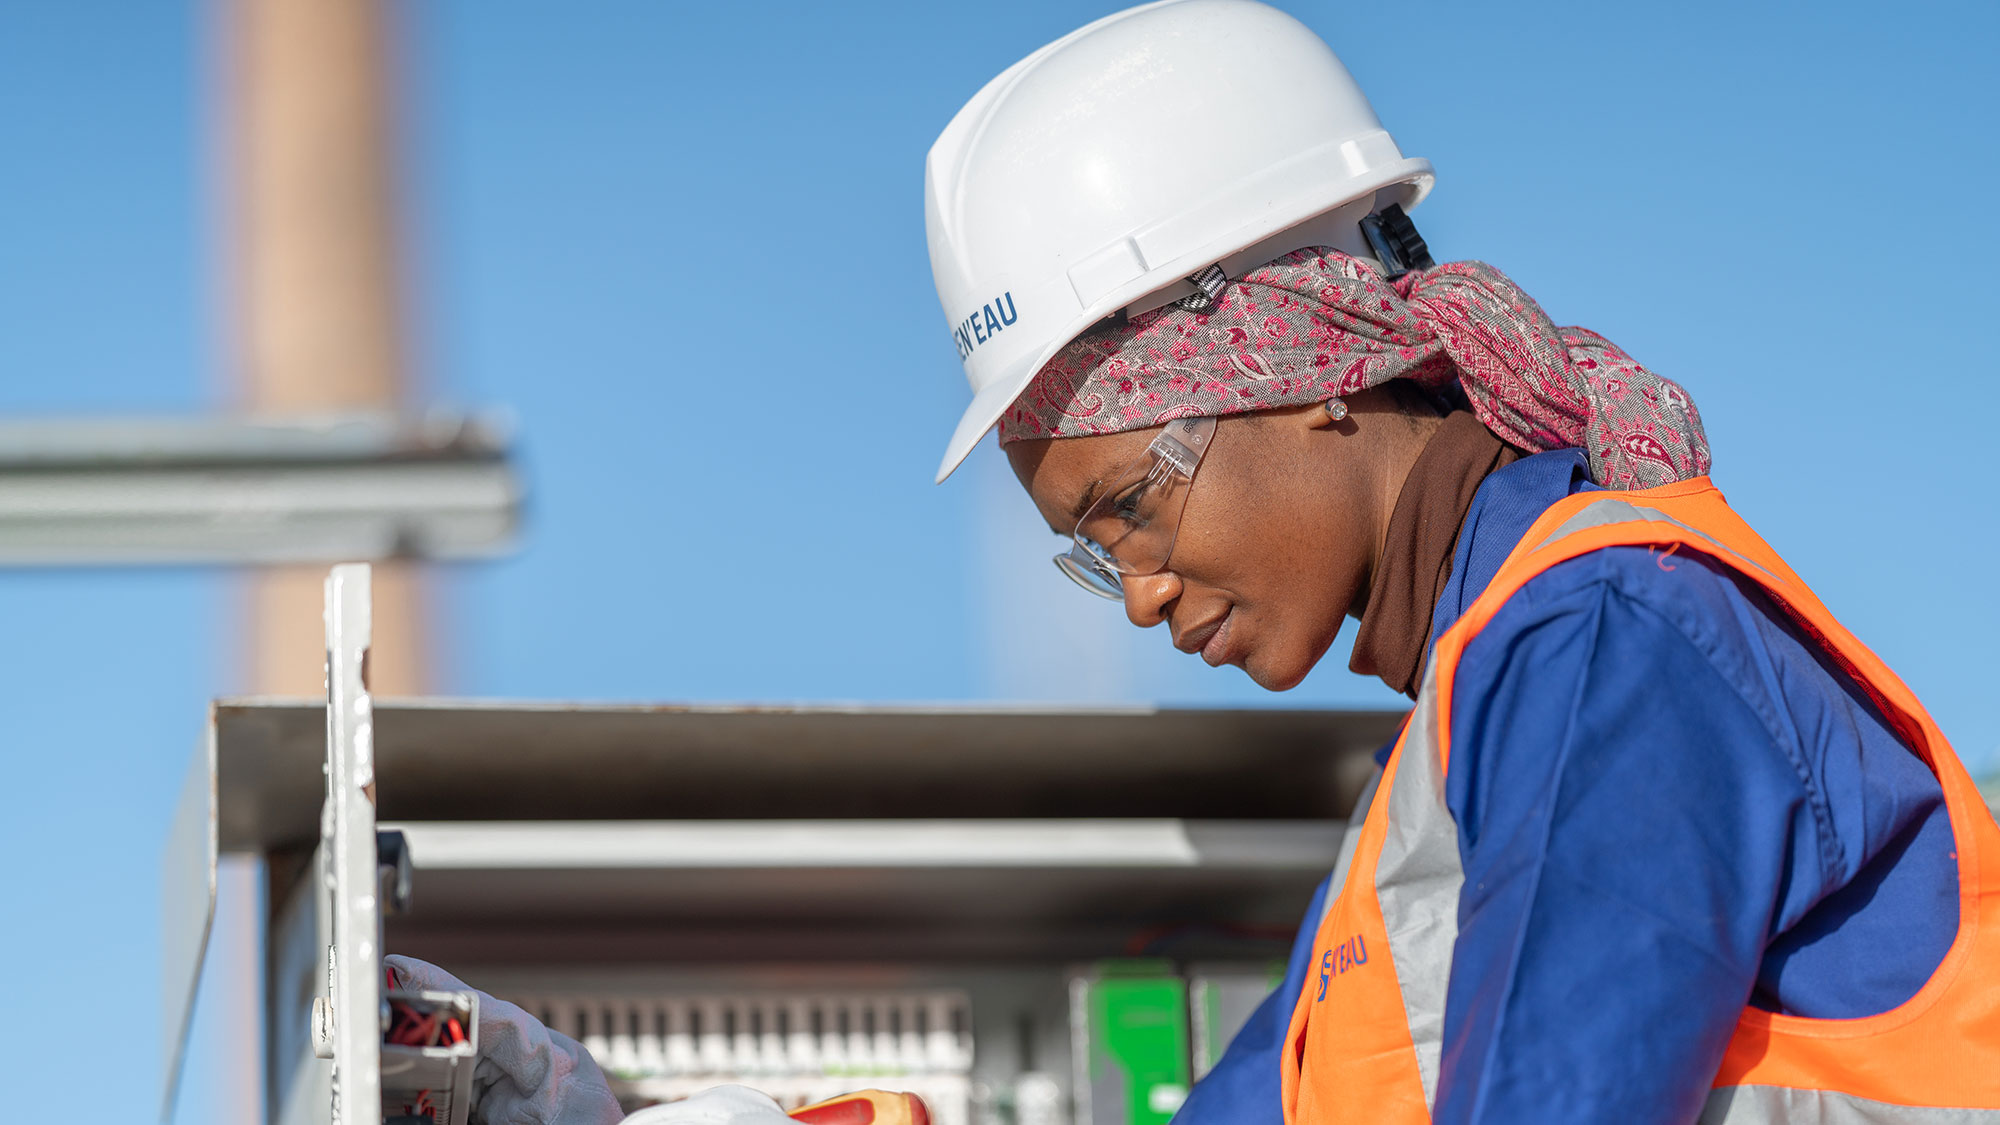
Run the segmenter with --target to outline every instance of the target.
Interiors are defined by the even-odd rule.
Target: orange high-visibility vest
[[[1827,1125],[2000,1125],[2000,828],[1941,732],[1905,685],[1831,616],[1806,586],[1732,510],[1706,477],[1645,491],[1583,493],[1563,499],[1539,518],[1465,615],[1438,640],[1411,716],[1333,879],[1338,890],[1316,933],[1315,960],[1327,977],[1325,988],[1304,988],[1293,1014],[1282,1058],[1282,1099],[1287,1125],[1345,1122],[1406,1125],[1429,1122],[1437,1091],[1445,1003],[1463,872],[1443,783],[1449,766],[1453,680],[1461,654],[1513,593],[1542,571],[1587,552],[1616,545],[1699,552],[1762,586],[1871,696],[1903,742],[1925,761],[1940,780],[1956,847],[1960,892],[1959,930],[1941,965],[1917,994],[1891,1011],[1860,1019],[1808,1019],[1746,1008],[1728,1045],[1701,1118],[1706,1123],[1812,1122]]]

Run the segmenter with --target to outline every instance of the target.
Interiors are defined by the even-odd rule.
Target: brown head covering
[[[1519,459],[1521,452],[1497,438],[1469,412],[1458,411],[1447,415],[1415,461],[1391,513],[1383,551],[1372,579],[1350,660],[1351,671],[1376,676],[1405,695],[1415,699],[1428,646],[1433,610],[1451,574],[1459,534],[1476,490],[1490,473]]]

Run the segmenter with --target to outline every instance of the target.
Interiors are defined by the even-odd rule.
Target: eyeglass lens
[[[1146,453],[1111,478],[1074,529],[1072,550],[1055,558],[1059,567],[1080,585],[1103,597],[1123,599],[1121,574],[1144,575],[1163,570],[1172,554],[1181,515],[1196,471],[1214,434],[1216,418],[1205,417],[1174,421],[1150,444]]]
[[[1127,574],[1151,574],[1164,568],[1172,551],[1195,471],[1216,428],[1213,417],[1176,421],[1151,443],[1145,456],[1128,465],[1110,480],[1079,522],[1073,535],[1077,542],[1116,571]]]
[[[1107,599],[1123,600],[1122,584],[1118,574],[1087,553],[1079,544],[1068,553],[1055,556],[1053,560],[1062,572],[1086,591]]]

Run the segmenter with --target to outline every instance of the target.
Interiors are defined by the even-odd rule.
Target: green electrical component
[[[1072,1030],[1076,1055],[1080,1125],[1165,1125],[1185,1101],[1191,1084],[1187,984],[1164,960],[1120,960],[1100,962],[1072,979]]]

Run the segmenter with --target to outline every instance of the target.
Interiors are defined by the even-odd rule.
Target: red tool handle
[[[789,1112],[790,1117],[807,1125],[932,1125],[927,1105],[915,1094],[899,1092],[894,1093],[871,1089],[847,1094]]]

